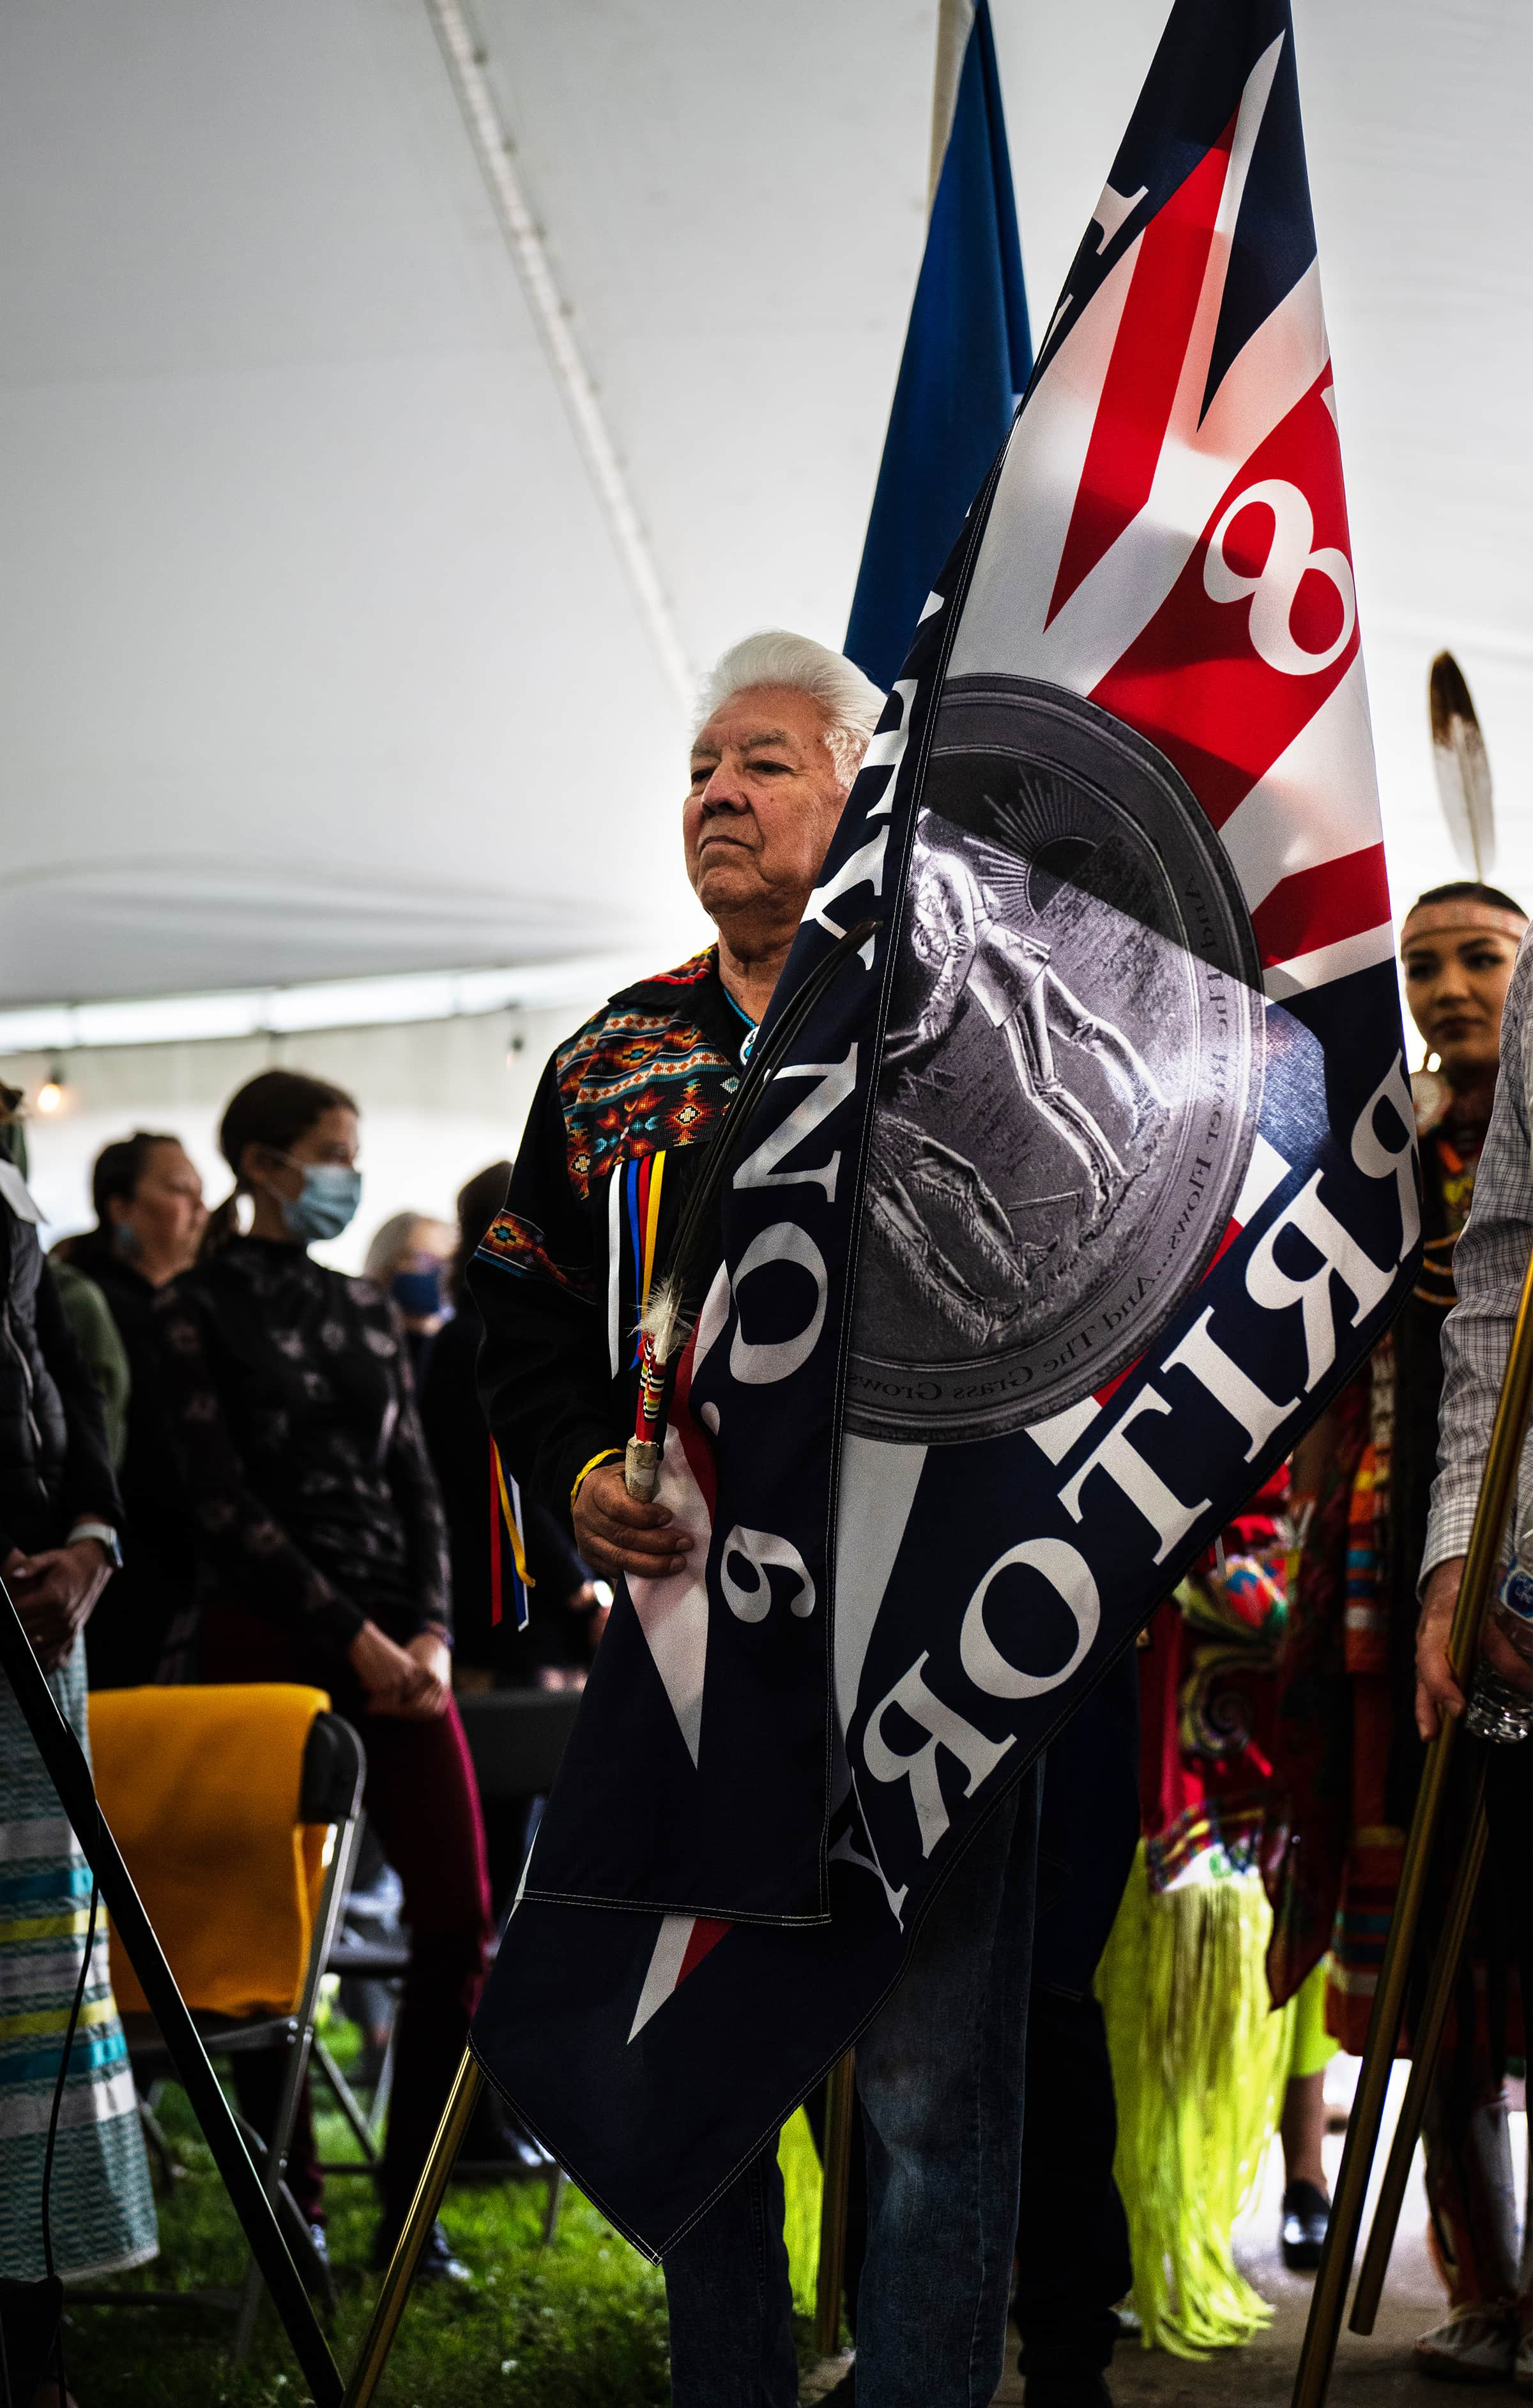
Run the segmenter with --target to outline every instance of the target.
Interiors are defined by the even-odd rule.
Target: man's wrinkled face
[[[1497,1066],[1502,1010],[1518,948],[1512,936],[1476,925],[1423,930],[1408,916],[1401,941],[1406,997],[1418,1030],[1440,1057],[1450,1086],[1472,1086],[1495,1075]]]
[[[731,695],[710,717],[693,743],[690,789],[682,814],[686,872],[704,910],[718,923],[765,908],[773,917],[798,917],[818,876],[846,797],[824,738],[826,713],[813,697],[795,688],[752,687]]]

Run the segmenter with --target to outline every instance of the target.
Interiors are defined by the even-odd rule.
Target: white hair
[[[820,704],[827,718],[824,739],[840,783],[850,789],[883,708],[884,695],[849,658],[806,637],[777,628],[751,635],[726,651],[700,685],[694,738],[711,715],[734,695],[752,688],[785,687],[806,693]]]

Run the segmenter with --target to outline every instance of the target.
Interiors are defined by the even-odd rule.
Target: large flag
[[[846,652],[883,689],[895,682],[919,615],[1009,429],[1033,363],[1010,168],[988,0],[941,0],[932,145],[932,192],[925,249],[911,310],[846,640]]]
[[[639,2244],[658,2252],[688,2227],[877,2011],[943,1877],[992,1808],[1382,1332],[1415,1273],[1416,1171],[1339,447],[1287,0],[1178,0],[1007,444],[926,606],[788,965],[784,998],[866,922],[737,1137],[723,1215],[723,1258],[675,1383],[661,1492],[699,1537],[699,1570],[619,1598],[475,2031],[481,2061],[576,2178]]]

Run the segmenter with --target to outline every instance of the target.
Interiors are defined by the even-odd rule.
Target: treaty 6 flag
[[[661,1495],[697,1537],[698,1570],[620,1597],[475,2029],[480,2061],[582,2186],[640,2246],[660,2253],[690,2225],[876,2012],[938,1887],[984,1817],[1381,1333],[1414,1274],[1418,1195],[1338,433],[1286,0],[1178,0],[1005,446],[916,631],[757,1047],[781,1051],[759,1103],[733,1136],[718,1268],[674,1383]],[[846,957],[785,1046],[773,1025],[838,941]]]

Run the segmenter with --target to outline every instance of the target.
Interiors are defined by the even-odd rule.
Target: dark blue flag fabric
[[[690,2225],[877,2011],[940,1883],[981,1823],[1383,1331],[1415,1274],[1418,1189],[1329,355],[1321,301],[1288,0],[1178,0],[1003,452],[927,601],[779,990],[785,1000],[860,923],[872,924],[788,1043],[731,1157],[719,1267],[675,1381],[661,1493],[699,1538],[699,1570],[621,1594],[474,2032],[480,2061],[581,2186],[639,2245],[659,2253]]]
[[[1010,167],[988,0],[977,0],[962,54],[949,134],[930,212],[925,250],[913,303],[846,639],[846,652],[882,688],[897,676],[923,605],[963,527],[965,517],[1006,435],[1033,365]]]

